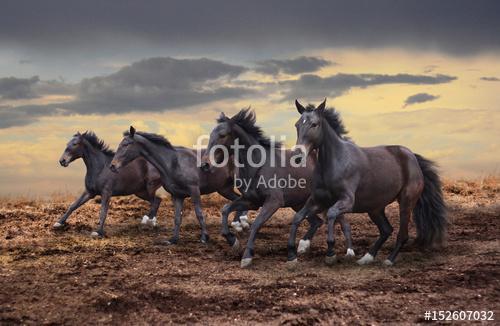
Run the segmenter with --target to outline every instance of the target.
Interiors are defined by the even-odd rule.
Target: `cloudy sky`
[[[496,1],[274,1],[90,1],[41,1],[5,0],[0,14],[0,195],[42,195],[55,192],[74,192],[83,188],[84,164],[78,161],[66,169],[59,166],[58,159],[67,141],[76,131],[93,130],[115,148],[123,132],[131,123],[138,129],[165,134],[174,144],[192,147],[198,135],[210,132],[220,111],[230,114],[250,105],[257,111],[258,123],[270,134],[286,136],[288,146],[295,142],[294,122],[298,118],[292,102],[297,98],[304,103],[317,103],[325,98],[340,111],[353,139],[360,145],[402,144],[438,162],[444,175],[450,178],[473,178],[500,173],[500,3]]]

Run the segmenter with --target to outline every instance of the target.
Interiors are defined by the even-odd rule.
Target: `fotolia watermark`
[[[222,167],[227,165],[230,159],[235,167],[242,168],[248,166],[254,168],[259,168],[265,165],[271,167],[306,167],[307,161],[305,158],[306,148],[302,145],[295,145],[292,150],[288,150],[280,144],[286,140],[286,136],[280,136],[280,142],[276,141],[274,136],[270,137],[269,146],[264,146],[260,144],[254,144],[247,146],[240,143],[239,138],[234,139],[233,143],[228,145],[218,143],[209,145],[207,149],[203,142],[211,138],[207,135],[202,135],[198,137],[195,147],[197,154],[197,166],[201,167],[204,164],[208,163],[212,167]]]
[[[229,141],[223,137],[208,143],[208,147],[203,147],[203,142],[211,138],[207,135],[202,135],[198,137],[195,147],[197,154],[197,166],[203,170],[208,172],[211,168],[218,168],[226,166],[229,163],[240,171],[250,168],[256,170],[265,166],[271,168],[281,169],[292,168],[304,168],[308,165],[305,157],[306,147],[299,145],[294,146],[293,150],[288,150],[280,144],[286,140],[285,136],[280,136],[280,142],[276,142],[275,137],[270,137],[269,143],[264,145],[260,144],[253,144],[249,146],[240,143],[239,138]],[[266,173],[266,176],[257,174],[254,178],[239,178],[235,170],[234,183],[234,187],[246,192],[252,188],[306,188],[306,178],[295,178],[291,172],[284,177],[285,173]],[[244,176],[249,176],[245,172]]]

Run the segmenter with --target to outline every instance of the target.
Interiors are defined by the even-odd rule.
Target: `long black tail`
[[[435,163],[417,154],[415,154],[424,177],[424,189],[413,211],[413,216],[417,229],[417,234],[416,243],[421,246],[426,247],[443,244],[448,224],[446,215],[447,211],[444,201],[441,187],[441,183]]]

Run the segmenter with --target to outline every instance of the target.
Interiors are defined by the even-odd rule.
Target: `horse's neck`
[[[172,180],[178,165],[178,160],[177,153],[174,149],[161,145],[155,144],[146,139],[145,141],[141,142],[143,149],[142,153],[145,159],[153,165],[160,173],[163,179]]]
[[[106,166],[109,162],[110,158],[100,150],[95,148],[88,143],[84,148],[82,157],[87,169],[86,178],[86,182],[90,185],[94,185],[95,181],[100,173]]]
[[[253,177],[256,172],[259,168],[252,167],[248,159],[247,153],[249,148],[254,145],[258,145],[261,146],[259,142],[255,138],[251,136],[239,126],[235,126],[234,130],[236,135],[235,138],[239,139],[239,145],[244,148],[238,148],[238,153],[237,157],[238,161],[242,167],[239,168],[239,174],[247,178]],[[259,150],[253,150],[252,153],[254,155],[258,155],[262,152]],[[252,157],[253,162],[261,162],[260,156],[259,158]],[[270,150],[266,148],[266,155],[269,154]]]
[[[331,169],[332,164],[335,166],[337,162],[341,157],[343,155],[340,155],[344,148],[344,142],[328,124],[326,124],[326,127],[323,132],[323,138],[319,147],[318,160],[318,164],[320,168]]]

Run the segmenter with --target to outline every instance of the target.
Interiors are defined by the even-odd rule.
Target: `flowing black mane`
[[[111,149],[109,147],[103,140],[99,139],[93,131],[85,131],[81,136],[95,148],[99,150],[105,154],[106,155],[110,156],[114,156],[115,152]]]
[[[175,150],[171,143],[163,136],[158,134],[136,131],[135,134],[137,134],[143,137],[156,144],[162,145],[170,149]],[[123,135],[125,136],[129,136],[130,132],[129,131],[125,131]]]
[[[333,108],[326,108],[324,111],[323,116],[328,123],[337,134],[339,136],[343,139],[351,141],[351,139],[345,135],[349,134],[343,122],[340,117],[340,113]],[[311,104],[310,104],[306,107],[306,111],[310,112],[315,110],[315,106]]]
[[[230,121],[237,124],[239,126],[255,139],[263,146],[267,148],[271,148],[271,141],[264,133],[260,127],[256,125],[256,118],[255,113],[252,109],[248,108],[240,110],[237,114],[230,118],[226,117],[221,117],[216,120],[219,123]],[[274,145],[277,149],[281,147],[281,143],[276,141],[275,140]]]

